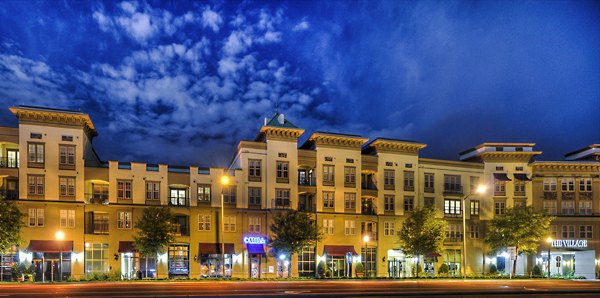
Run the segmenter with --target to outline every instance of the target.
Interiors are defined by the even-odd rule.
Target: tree
[[[24,224],[23,219],[24,215],[18,208],[15,203],[2,200],[0,200],[0,254],[3,254],[11,252],[13,246],[20,244],[21,239],[20,236],[21,229]]]
[[[418,258],[422,255],[430,253],[437,253],[442,251],[445,237],[446,228],[447,224],[444,220],[435,218],[436,211],[434,207],[428,207],[412,212],[404,222],[402,227],[398,234],[400,242],[400,247],[407,256],[415,256]],[[419,266],[419,262],[417,259],[417,266]],[[416,274],[418,277],[418,270]]]
[[[291,266],[292,255],[300,252],[305,246],[313,246],[322,239],[322,232],[308,213],[301,212],[294,210],[290,210],[276,215],[270,228],[273,236],[270,240],[269,246],[278,254],[289,254],[290,258],[290,264]],[[288,269],[288,278],[290,273]]]
[[[486,236],[484,241],[490,246],[492,254],[504,248],[514,246],[517,253],[513,262],[513,276],[515,273],[518,254],[522,252],[526,254],[532,253],[536,253],[540,242],[543,237],[547,235],[550,224],[554,218],[543,213],[537,213],[530,207],[523,208],[507,208],[504,215],[495,217],[491,222]]]
[[[142,216],[136,224],[137,233],[134,237],[136,250],[142,255],[146,257],[155,257],[164,252],[167,245],[175,240],[176,227],[174,223],[174,218],[169,209],[165,207],[158,208],[156,207],[144,208]],[[148,267],[146,264],[146,271]]]

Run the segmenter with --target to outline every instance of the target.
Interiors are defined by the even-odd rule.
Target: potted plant
[[[363,266],[362,262],[357,262],[355,266],[355,273],[357,278],[361,278],[364,277],[364,264]]]
[[[21,282],[23,281],[23,273],[22,268],[24,268],[25,267],[17,263],[13,263],[11,272],[14,280]]]
[[[438,271],[438,274],[443,276],[447,276],[449,272],[449,266],[447,264],[443,263],[440,267]]]

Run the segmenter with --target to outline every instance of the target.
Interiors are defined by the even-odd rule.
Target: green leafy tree
[[[164,253],[167,245],[175,240],[176,227],[174,223],[174,217],[170,212],[169,208],[164,207],[158,208],[156,207],[144,208],[142,216],[137,222],[136,225],[137,232],[134,237],[136,250],[142,255],[146,257],[157,257],[159,254]]]
[[[0,200],[0,254],[9,253],[14,245],[19,245],[21,240],[20,235],[21,230],[24,225],[23,219],[24,215],[18,208],[15,203],[2,200]]]
[[[322,239],[322,232],[308,213],[291,210],[281,213],[275,216],[270,227],[273,236],[270,240],[269,246],[278,254],[282,254],[289,255],[290,259],[290,269],[291,265],[292,255],[300,253],[302,249],[307,246],[313,246]],[[290,273],[291,270],[288,270],[288,278]]]
[[[543,237],[547,235],[550,224],[554,218],[543,213],[537,213],[530,207],[525,208],[507,208],[504,215],[495,217],[490,223],[488,233],[486,234],[485,241],[490,247],[491,251],[494,253],[504,248],[513,246],[516,247],[517,255],[513,262],[513,276],[516,270],[517,257],[520,252],[525,254],[536,253],[540,242]]]
[[[436,211],[433,206],[412,212],[404,222],[402,227],[398,234],[400,242],[400,248],[409,256],[415,256],[418,258],[425,254],[442,252],[447,223],[444,220],[435,218]],[[417,266],[419,266],[419,262],[417,259]],[[416,274],[418,277],[418,270]]]

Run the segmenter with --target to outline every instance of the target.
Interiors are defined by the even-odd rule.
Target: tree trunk
[[[419,262],[420,258],[421,257],[417,256],[417,260],[415,269],[416,275],[417,278],[419,275]]]

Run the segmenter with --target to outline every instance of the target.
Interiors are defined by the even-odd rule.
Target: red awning
[[[30,240],[29,246],[28,246],[26,251],[33,252],[55,253],[64,252],[68,252],[73,250],[73,241],[46,240]]]
[[[198,253],[199,255],[206,254],[220,254],[221,250],[222,244],[218,243],[199,243],[199,249]],[[235,254],[234,244],[232,243],[225,243],[224,246],[224,254]]]
[[[325,245],[324,248],[324,253],[328,255],[329,256],[344,256],[348,253],[352,253],[354,255],[358,255],[352,245],[347,246],[341,245]]]
[[[515,179],[523,181],[531,181],[530,177],[529,179],[527,175],[528,174],[519,173],[515,173],[514,176]]]
[[[427,257],[441,257],[441,255],[437,253],[433,252],[430,252],[425,255]]]
[[[135,243],[134,241],[119,241],[119,245],[118,252],[121,253],[134,253],[135,251],[135,247],[134,249]]]
[[[248,254],[266,254],[264,248],[263,244],[247,244]]]
[[[494,179],[501,181],[512,181],[507,175],[506,173],[494,173]]]

